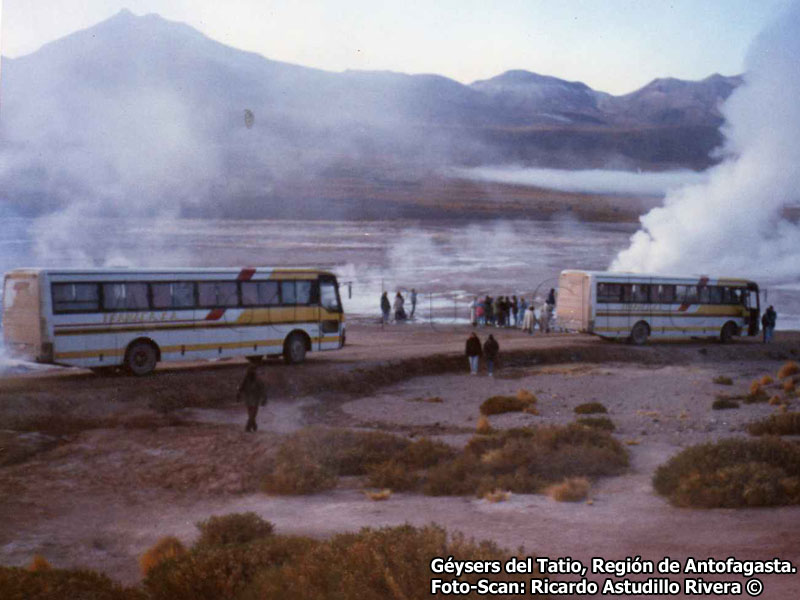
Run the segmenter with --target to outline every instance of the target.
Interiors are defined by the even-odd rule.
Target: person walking
[[[410,313],[409,318],[413,319],[414,317],[417,301],[417,293],[415,289],[416,288],[412,288],[410,296],[411,306],[411,311]]]
[[[556,298],[555,291],[552,287],[549,292],[546,300],[546,304],[551,307],[551,312],[552,314],[552,309],[554,309],[556,304]]]
[[[765,312],[762,318],[763,338],[763,343],[768,343],[772,340],[777,320],[777,314],[772,305],[770,305]]]
[[[255,365],[248,365],[244,378],[238,388],[236,398],[244,401],[247,411],[248,418],[245,429],[246,432],[256,432],[258,428],[256,420],[258,412],[259,406],[264,406],[267,401],[266,387],[262,380],[257,375]]]
[[[386,291],[384,291],[381,296],[380,302],[380,306],[382,314],[382,323],[388,323],[390,317],[391,305]]]
[[[475,332],[472,332],[466,342],[465,353],[468,358],[470,369],[470,375],[478,375],[479,361],[482,354],[482,349],[480,340]]]
[[[395,323],[396,322],[404,321],[406,318],[406,314],[404,310],[404,299],[400,292],[401,291],[397,291],[394,302]]]
[[[493,377],[494,366],[498,356],[499,350],[499,345],[491,333],[484,344],[483,350],[483,354],[486,361],[488,376]]]

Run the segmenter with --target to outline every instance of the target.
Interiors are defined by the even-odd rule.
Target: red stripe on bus
[[[236,279],[239,281],[249,281],[255,273],[256,269],[254,268],[243,268]]]
[[[215,321],[221,318],[225,312],[226,308],[216,308],[211,310],[205,318],[205,320]]]

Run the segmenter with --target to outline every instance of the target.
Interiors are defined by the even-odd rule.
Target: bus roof
[[[283,267],[258,266],[254,267],[218,267],[196,268],[127,268],[123,267],[107,268],[20,268],[9,271],[5,274],[56,276],[62,275],[69,276],[102,276],[121,277],[134,275],[138,277],[153,275],[159,276],[172,275],[204,275],[237,276],[244,273],[286,273],[297,274],[306,273],[312,275],[326,275],[335,276],[332,272],[322,269],[307,267]]]
[[[677,276],[645,273],[623,272],[597,271],[571,270],[563,270],[560,274],[581,274],[589,276],[593,278],[608,280],[640,281],[644,280],[670,282],[677,282],[690,284],[699,282],[703,280],[713,281],[717,284],[746,286],[750,284],[757,285],[753,281],[741,278],[719,277],[712,277],[705,275],[685,275]]]

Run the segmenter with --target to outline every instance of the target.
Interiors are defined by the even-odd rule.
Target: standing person
[[[248,365],[245,376],[238,388],[236,396],[237,400],[243,399],[247,410],[248,418],[245,429],[246,432],[256,432],[258,428],[256,420],[259,406],[264,406],[267,401],[266,387],[262,380],[257,375],[255,365]]]
[[[510,302],[511,307],[511,311],[513,316],[513,326],[517,328],[519,320],[518,318],[519,304],[516,295],[512,295],[511,304]]]
[[[551,312],[552,314],[552,312],[555,307],[556,303],[556,298],[555,291],[552,287],[548,294],[546,301],[547,306],[551,307],[550,313]]]
[[[772,340],[777,319],[777,314],[772,305],[770,305],[765,312],[762,318],[763,336],[763,342],[767,343]]]
[[[465,353],[468,358],[470,369],[470,375],[477,375],[478,371],[480,357],[482,354],[482,349],[480,340],[475,332],[472,332],[466,342]]]
[[[404,299],[400,292],[401,291],[397,291],[394,302],[395,321],[398,322],[405,320],[406,316],[404,309]]]
[[[478,325],[485,325],[486,319],[485,307],[485,303],[483,300],[479,300],[476,309],[476,317]]]
[[[494,365],[497,359],[499,351],[499,345],[491,333],[483,346],[483,354],[486,360],[487,368],[489,377],[493,377],[493,373]]]
[[[524,322],[526,315],[527,306],[528,306],[526,301],[524,297],[520,297],[519,306],[519,312],[520,320],[522,323],[521,327],[524,329]]]
[[[493,313],[494,315],[494,320],[493,324],[496,324],[496,326],[501,327],[503,324],[503,300],[502,296],[498,296],[494,301]]]
[[[494,325],[493,299],[488,294],[485,299],[485,307],[486,325]]]
[[[524,313],[523,318],[522,330],[532,335],[535,328],[535,322],[536,320],[534,304],[532,303],[528,305]]]
[[[380,305],[382,314],[382,322],[385,323],[389,322],[391,307],[386,290],[382,294],[380,301]]]
[[[545,333],[550,333],[550,328],[554,304],[546,303],[542,308],[541,314],[541,318],[540,329]]]
[[[478,301],[477,297],[474,297],[470,305],[470,322],[473,327],[477,326],[478,322],[478,314],[477,316],[478,308]]]
[[[413,319],[414,317],[417,301],[417,293],[415,289],[416,288],[412,288],[410,296],[411,306],[411,311],[409,317]]]

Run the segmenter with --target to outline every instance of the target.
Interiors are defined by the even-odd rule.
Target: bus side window
[[[258,281],[254,282],[241,282],[242,304],[245,306],[271,306],[280,305],[278,281]]]
[[[723,288],[716,286],[712,286],[708,288],[709,290],[709,302],[713,304],[722,304],[723,294]]]
[[[304,281],[298,280],[296,283],[296,303],[299,305],[307,305],[311,304],[312,288],[312,281]]]
[[[620,284],[604,283],[597,283],[597,303],[616,303],[621,302],[622,287]]]
[[[103,308],[110,311],[121,310],[149,310],[149,304],[147,294],[147,283],[125,282],[127,283],[103,283]]]
[[[281,281],[280,284],[282,305],[296,305],[296,292],[295,281],[290,280],[288,281]]]
[[[198,283],[198,291],[199,305],[206,308],[215,307],[231,307],[239,305],[238,298],[237,283],[232,281],[202,281]]]
[[[324,279],[320,281],[320,302],[323,308],[330,311],[339,312],[341,308],[334,281]]]
[[[100,310],[99,301],[99,285],[94,283],[54,283],[52,286],[53,306],[54,312],[58,313],[69,312],[92,312]]]
[[[707,286],[700,286],[698,289],[698,299],[700,303],[705,304],[710,303],[710,288]]]
[[[652,287],[652,301],[660,303],[673,303],[675,300],[675,285],[666,285],[662,284]]]
[[[194,296],[194,282],[176,282],[172,283],[150,283],[153,309],[187,309],[194,308],[195,303]]]
[[[682,303],[689,304],[697,303],[698,296],[697,293],[697,286],[693,285],[676,285],[676,293],[678,301]]]

